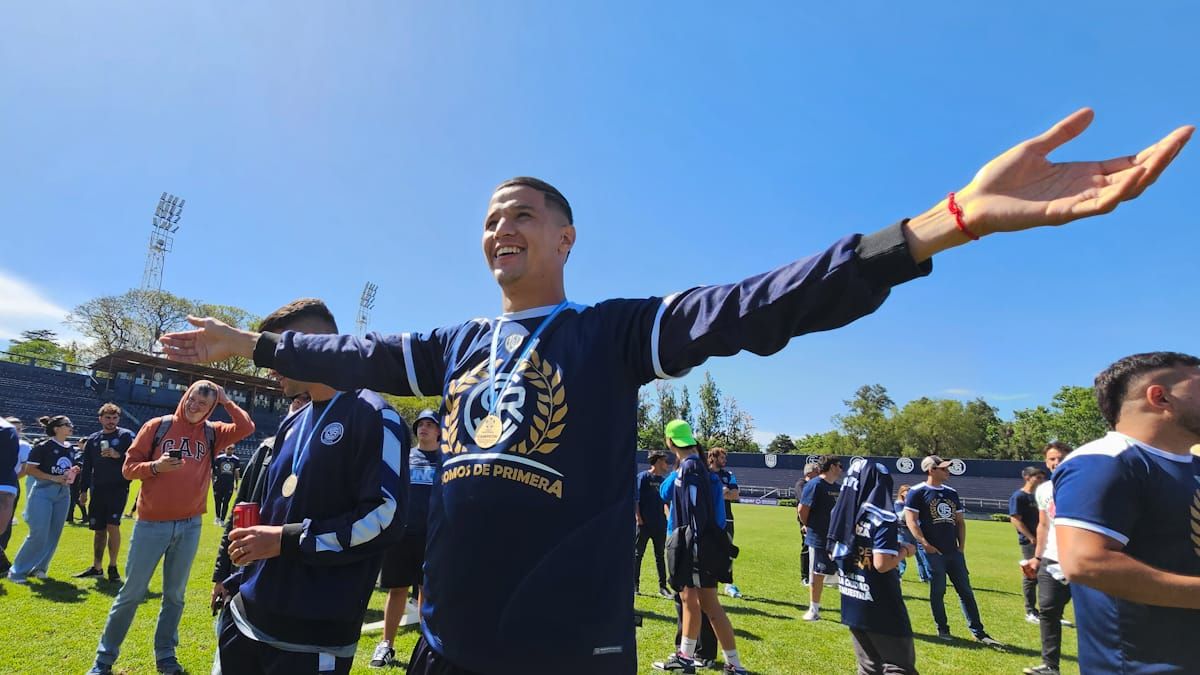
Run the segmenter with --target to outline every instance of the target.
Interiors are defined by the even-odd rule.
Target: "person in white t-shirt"
[[[1035,491],[1035,498],[1039,511],[1035,556],[1025,561],[1028,570],[1036,572],[1040,630],[1043,664],[1023,669],[1025,675],[1057,675],[1059,671],[1062,633],[1063,613],[1071,598],[1069,584],[1059,564],[1054,528],[1053,472],[1061,461],[1072,451],[1072,447],[1059,441],[1051,441],[1044,450],[1046,468],[1051,472],[1051,478],[1040,484]]]

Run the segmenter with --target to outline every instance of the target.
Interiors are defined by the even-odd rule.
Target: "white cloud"
[[[0,339],[9,340],[19,337],[21,331],[45,328],[52,329],[67,338],[67,333],[74,335],[73,331],[65,331],[61,323],[69,312],[43,296],[37,289],[27,282],[0,269]]]

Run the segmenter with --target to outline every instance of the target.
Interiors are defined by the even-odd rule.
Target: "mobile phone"
[[[177,449],[173,449],[168,451],[168,456],[173,459],[182,459],[182,450]]]
[[[211,606],[212,610],[212,616],[216,616],[222,610],[226,603],[226,599],[222,596],[219,596],[214,599]]]

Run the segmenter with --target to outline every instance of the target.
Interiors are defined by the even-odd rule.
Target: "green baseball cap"
[[[688,447],[697,445],[690,426],[688,423],[680,419],[676,419],[667,423],[665,430],[666,438],[672,442],[676,447]]]

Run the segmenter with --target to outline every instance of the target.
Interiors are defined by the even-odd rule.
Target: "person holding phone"
[[[30,493],[26,514],[29,532],[13,561],[8,577],[16,583],[24,584],[31,573],[38,579],[46,579],[51,561],[56,550],[65,523],[70,497],[70,484],[77,475],[72,457],[74,449],[67,439],[74,428],[70,419],[63,415],[39,418],[47,437],[33,447],[26,465],[26,470],[36,481]]]
[[[187,582],[199,543],[202,517],[206,510],[215,448],[232,445],[253,433],[255,426],[248,414],[229,399],[221,387],[207,380],[198,380],[187,389],[174,414],[152,419],[142,426],[125,456],[122,473],[125,479],[143,481],[138,497],[138,516],[131,538],[124,582],[111,608],[98,647],[95,662],[90,673],[110,674],[124,639],[159,561],[163,560],[162,603],[154,639],[155,663],[158,673],[183,673],[175,656]],[[223,406],[233,423],[207,421],[218,404]]]

